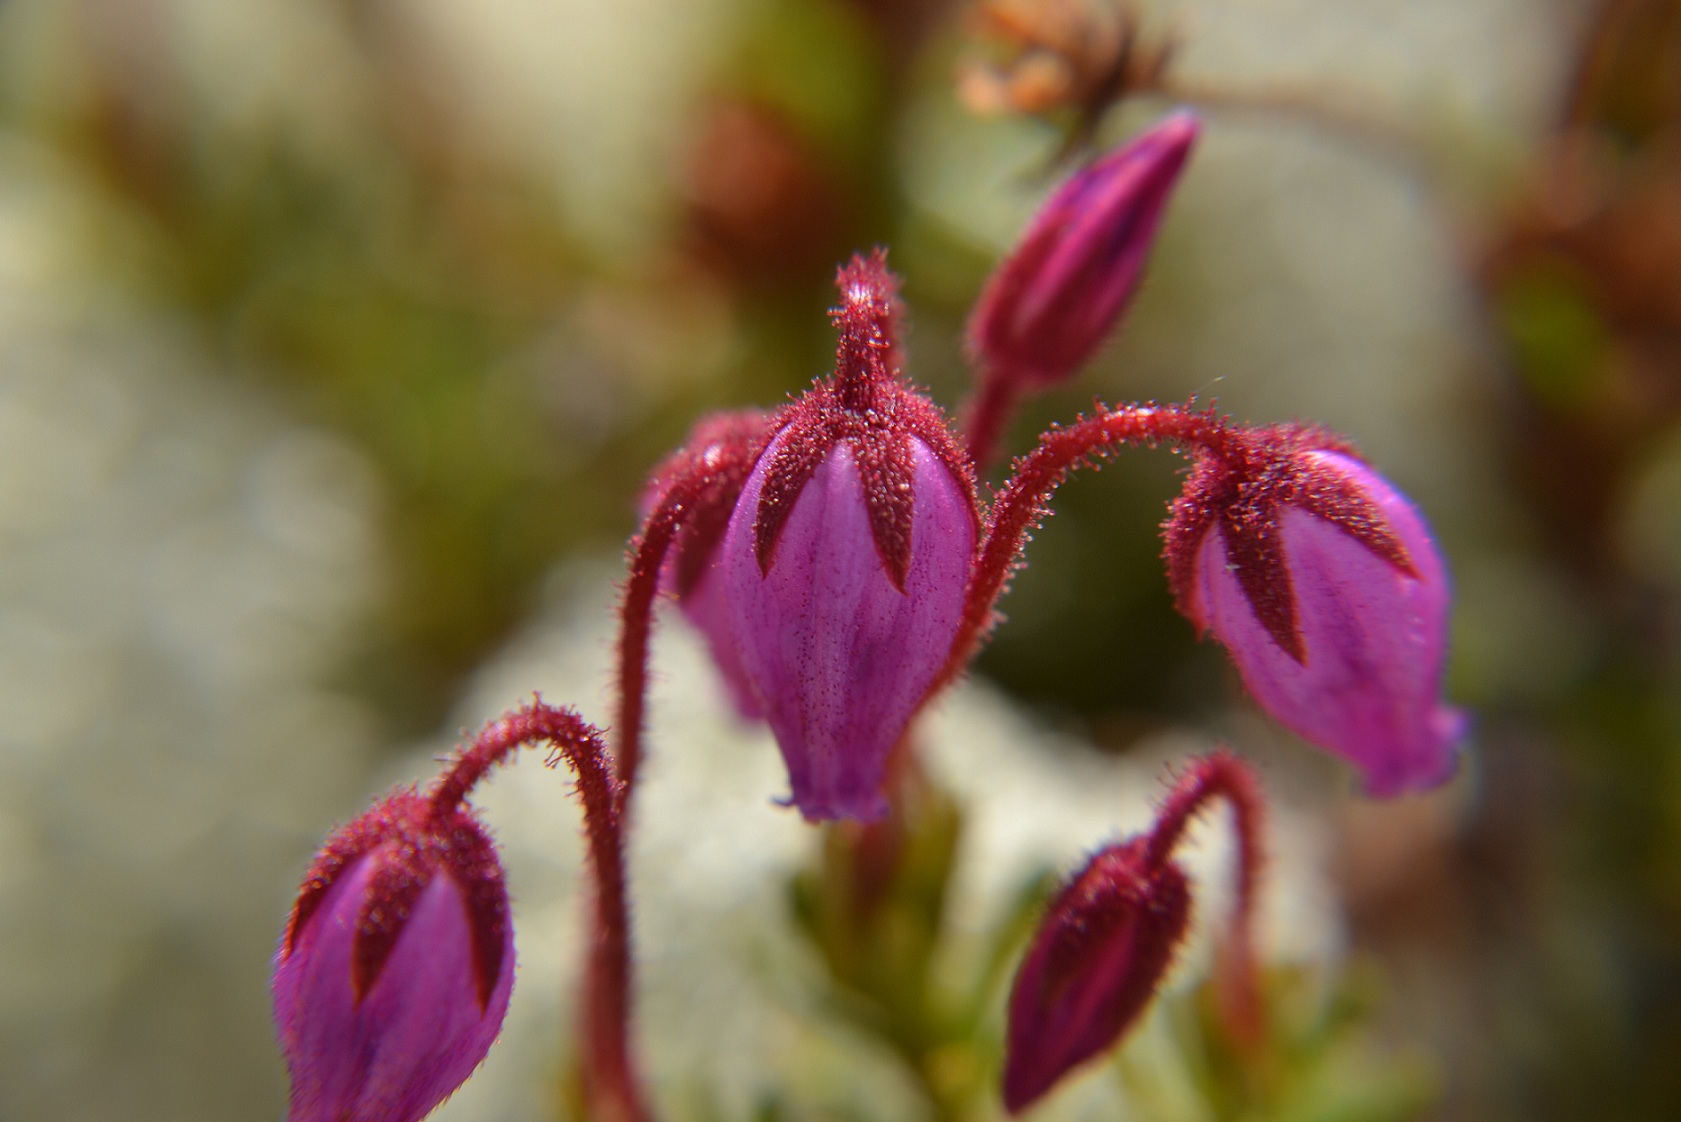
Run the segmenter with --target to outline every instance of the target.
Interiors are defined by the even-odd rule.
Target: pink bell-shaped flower
[[[508,1005],[515,968],[506,888],[495,848],[484,828],[464,805],[442,810],[413,790],[398,790],[329,838],[310,868],[276,954],[272,984],[275,1020],[291,1079],[289,1122],[416,1122],[452,1093],[482,1061],[498,1034]]]
[[[968,326],[969,349],[978,365],[1019,388],[1045,387],[1071,378],[1110,333],[1135,293],[1166,206],[1200,128],[1196,117],[1181,111],[1069,178],[1044,204],[1009,257],[997,267],[978,300]]]
[[[887,807],[881,789],[889,754],[947,661],[957,627],[979,525],[970,464],[936,406],[902,382],[897,358],[895,285],[880,252],[867,259],[859,256],[839,272],[842,303],[832,314],[841,331],[836,370],[778,416],[779,427],[748,478],[725,533],[718,560],[740,669],[778,741],[790,774],[792,803],[809,819],[878,817]]]
[[[1003,1097],[1007,1111],[1016,1115],[1051,1089],[1072,1068],[1106,1051],[1121,1038],[1153,998],[1186,932],[1191,905],[1186,876],[1172,861],[1150,862],[1149,838],[1141,836],[1098,852],[1051,902],[1016,975],[1009,1003]]]
[[[1248,691],[1275,720],[1361,769],[1367,793],[1382,798],[1435,786],[1452,777],[1467,721],[1463,713],[1440,703],[1448,629],[1449,593],[1444,563],[1422,518],[1407,500],[1340,443],[1312,429],[1284,426],[1254,430],[1227,429],[1214,449],[1204,449],[1164,529],[1169,574],[1180,610],[1204,632],[1211,632],[1229,649]]]

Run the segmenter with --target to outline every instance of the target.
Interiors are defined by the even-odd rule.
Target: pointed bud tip
[[[897,277],[888,269],[886,247],[877,247],[868,254],[856,253],[844,264],[837,268],[836,283],[844,306],[887,303],[897,298],[899,286]]]
[[[1179,109],[1169,115],[1156,125],[1147,135],[1167,149],[1188,153],[1200,135],[1203,127],[1201,120],[1195,113],[1187,109]]]

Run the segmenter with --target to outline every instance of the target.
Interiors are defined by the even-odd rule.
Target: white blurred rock
[[[267,963],[304,855],[316,843],[324,814],[349,811],[361,797],[373,729],[364,708],[326,686],[327,671],[347,651],[378,584],[372,473],[345,442],[299,425],[216,363],[167,316],[73,277],[87,215],[77,213],[78,194],[39,150],[0,144],[0,1118],[205,1120],[278,1114],[284,1083],[268,1020]]]

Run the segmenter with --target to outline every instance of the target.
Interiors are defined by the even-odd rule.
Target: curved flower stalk
[[[535,702],[490,723],[471,744],[461,749],[427,793],[399,787],[331,836],[311,864],[276,953],[272,986],[275,1019],[291,1081],[289,1122],[416,1122],[452,1093],[481,1062],[500,1030],[514,982],[514,943],[504,876],[494,842],[464,799],[485,773],[525,744],[544,740],[552,746],[551,767],[564,758],[576,773],[596,889],[597,955],[592,961],[586,1008],[587,1089],[596,1118],[647,1119],[629,1048],[629,936],[617,787],[599,733],[571,710]]]
[[[1220,977],[1222,1010],[1234,1039],[1252,1046],[1262,1035],[1262,1017],[1252,935],[1256,888],[1264,858],[1260,838],[1264,807],[1253,773],[1232,754],[1222,751],[1190,762],[1160,810],[1153,831],[1101,849],[1052,899],[1018,970],[1010,995],[1002,1092],[1007,1112],[1017,1115],[1048,1092],[1072,1070],[1114,1047],[1151,1002],[1182,944],[1190,922],[1191,892],[1184,870],[1170,858],[1191,818],[1214,798],[1231,803],[1237,835],[1237,888]]]

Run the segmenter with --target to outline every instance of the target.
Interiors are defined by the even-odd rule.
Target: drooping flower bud
[[[1150,862],[1148,837],[1140,836],[1102,850],[1054,897],[1015,977],[1009,1004],[1003,1098],[1007,1111],[1016,1115],[1048,1091],[1073,1068],[1105,1052],[1120,1039],[1153,998],[1186,934],[1191,898],[1184,873],[1171,861]]]
[[[790,773],[792,801],[808,819],[877,817],[887,809],[881,789],[887,757],[947,660],[957,625],[979,525],[972,470],[938,408],[902,381],[897,357],[895,285],[880,251],[870,258],[857,257],[839,272],[841,305],[831,313],[841,331],[835,373],[779,414],[779,429],[751,472],[730,520],[718,560],[742,672],[776,736]]]
[[[508,1005],[514,974],[513,938],[503,874],[493,843],[471,811],[460,805],[444,810],[410,788],[387,796],[327,840],[309,870],[276,954],[272,986],[275,1020],[292,1082],[288,1122],[416,1122],[452,1093],[482,1061],[498,1034]]]
[[[1072,377],[1110,333],[1135,293],[1167,203],[1199,130],[1197,118],[1181,111],[1070,178],[1045,203],[1010,256],[995,270],[978,300],[968,326],[968,342],[974,361],[992,376],[1022,389],[1053,385]]]
[[[1447,639],[1449,595],[1444,563],[1422,518],[1406,499],[1354,455],[1350,447],[1312,429],[1285,426],[1254,430],[1226,429],[1217,444],[1204,448],[1164,528],[1169,576],[1180,610],[1205,633],[1211,632],[1228,648],[1250,693],[1276,721],[1361,768],[1367,793],[1382,798],[1438,785],[1452,776],[1467,722],[1463,713],[1440,703]]]
[[[645,519],[656,512],[664,499],[675,497],[686,504],[660,576],[661,589],[674,597],[691,625],[701,633],[738,714],[752,721],[764,716],[743,672],[716,564],[717,549],[748,476],[776,427],[776,416],[752,410],[711,414],[696,423],[687,443],[656,469],[642,503]]]
[[[1050,903],[1016,974],[1009,1003],[1003,1093],[1006,1110],[1015,1115],[1047,1092],[1072,1069],[1115,1046],[1153,998],[1187,932],[1191,901],[1186,876],[1171,857],[1197,813],[1218,799],[1232,808],[1236,847],[1236,882],[1229,928],[1222,939],[1221,1007],[1234,1041],[1253,1047],[1264,1033],[1253,933],[1257,887],[1264,858],[1261,834],[1265,806],[1254,774],[1237,756],[1222,750],[1190,760],[1161,804],[1151,831],[1099,851]]]

